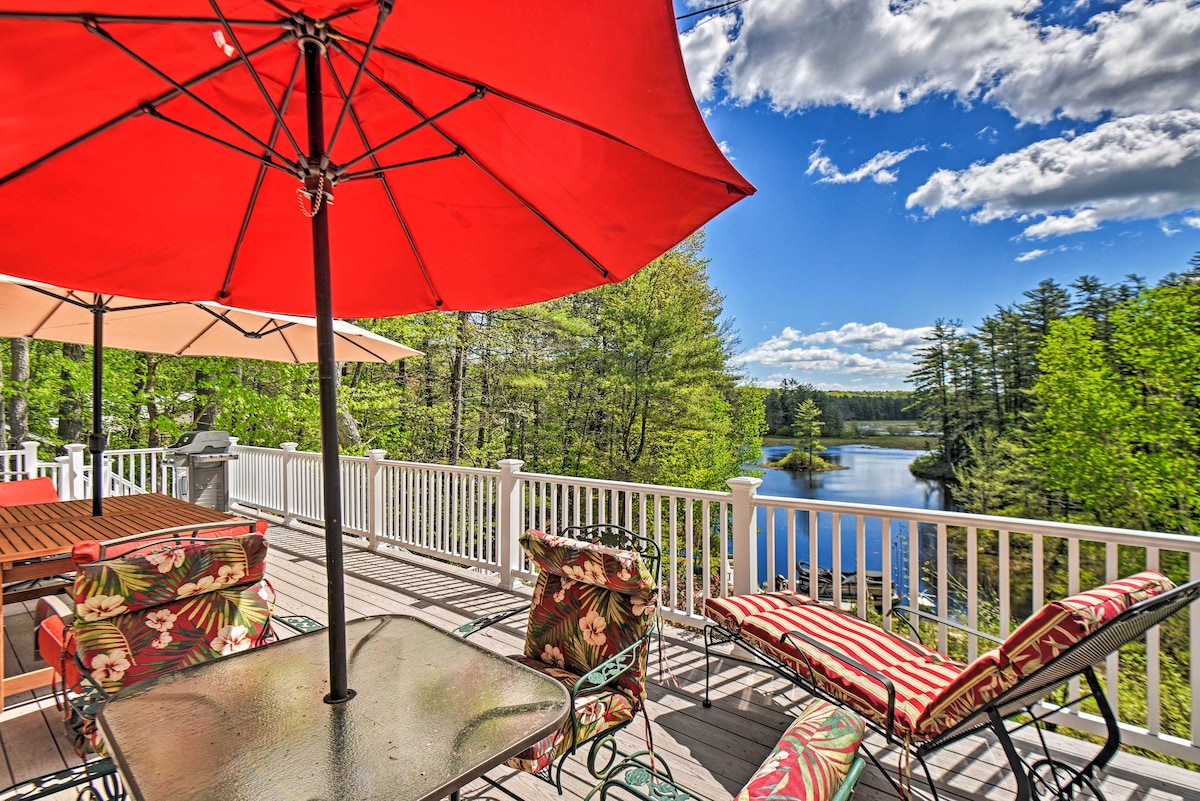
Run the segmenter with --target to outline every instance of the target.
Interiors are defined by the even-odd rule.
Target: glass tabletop
[[[322,700],[328,689],[327,636],[323,630],[150,679],[117,695],[100,713],[100,727],[134,797],[146,801],[294,799],[300,801],[379,799],[418,801],[440,798],[557,729],[566,718],[569,701],[564,687],[552,679],[412,617],[393,615],[353,620],[347,626],[350,687],[357,695],[347,703],[330,706]]]

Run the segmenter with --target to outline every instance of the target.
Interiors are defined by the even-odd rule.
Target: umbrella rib
[[[428,126],[432,126],[438,120],[466,105],[482,98],[485,93],[482,87],[477,87],[472,93],[439,112],[427,117],[421,113],[422,120],[404,131],[339,166],[339,171],[344,170],[348,167],[368,157],[372,157],[383,149]]]
[[[220,20],[201,17],[161,17],[141,15],[122,15],[87,13],[50,13],[15,11],[0,11],[0,19],[13,19],[33,21],[53,21],[86,23],[89,19],[101,23],[162,24],[218,24]],[[279,28],[278,20],[233,19],[229,23],[243,27],[266,27]]]
[[[145,113],[145,109],[170,100],[185,92],[185,88],[177,88],[169,91],[152,100],[120,114],[9,173],[0,177],[0,187],[18,178],[51,159],[82,143],[139,114]],[[228,61],[199,75],[184,83],[183,87],[192,86],[207,80],[228,70],[240,62]],[[288,36],[283,36],[254,50],[253,55],[257,55],[288,40]]]
[[[217,297],[226,299],[229,295],[229,289],[240,253],[258,198],[261,188],[266,176],[267,164],[261,162],[256,178],[230,258],[222,285]],[[303,55],[298,53],[291,78],[285,90],[277,116],[281,116],[286,110],[294,91]],[[273,144],[278,137],[280,125],[278,121],[272,131],[269,141]]]
[[[376,175],[386,195],[411,251],[437,307],[443,306],[443,300],[433,281],[411,231],[400,209],[393,191],[384,174],[380,171],[376,173],[363,173]],[[369,149],[371,145],[357,113],[353,108],[332,65],[332,58],[327,51],[325,56],[333,82],[338,91],[346,100],[352,123],[355,127],[363,146]],[[369,157],[377,169],[380,165],[377,158],[373,154]],[[353,61],[339,45],[337,49]],[[455,153],[459,153],[460,149],[456,148]],[[349,176],[346,180],[352,180]]]
[[[239,146],[176,120],[163,114],[159,109],[149,106],[144,109],[144,113],[151,117],[175,126],[182,130],[243,155],[259,163],[264,168],[269,167],[294,177],[299,166],[289,163],[280,155],[281,164],[271,159],[272,151],[264,155],[259,155]]]
[[[383,25],[390,13],[392,6],[392,2],[379,2],[376,23],[349,90],[343,93],[344,98],[343,105],[324,151],[327,154],[332,152],[335,143],[349,111],[351,103],[365,70],[365,66],[374,48]],[[327,60],[332,75],[332,62]]]
[[[335,337],[355,348],[364,352],[381,363],[385,364],[389,361],[373,350],[360,343],[353,340],[348,336],[342,333],[335,331]],[[348,359],[342,359],[342,361],[362,361],[359,359],[352,360]]]
[[[526,199],[479,162],[468,150],[437,126],[436,122],[429,122],[429,127],[444,138],[471,161],[476,167],[491,178],[496,184],[502,188],[595,268],[605,278],[609,278],[609,271],[604,267],[578,243],[552,222]],[[367,68],[364,63],[363,68],[369,76],[395,99],[423,120],[427,117],[398,91]],[[339,46],[339,50],[351,61],[356,61],[344,48]],[[459,106],[471,98],[466,98],[458,104]],[[378,48],[379,52],[388,52],[383,48]],[[478,88],[483,85],[475,84]]]
[[[185,85],[180,83],[118,40],[109,32],[96,24],[87,24],[90,31],[100,36],[188,97],[239,133],[273,155],[283,163],[288,164],[288,159],[210,104],[200,98]],[[152,104],[146,104],[146,110],[158,111]],[[291,37],[289,33],[275,42],[285,41]],[[216,137],[207,137],[220,142]]]
[[[564,115],[553,110],[510,94],[483,82],[442,69],[431,66],[413,57],[382,47],[376,47],[376,52],[383,54],[444,78],[460,83],[481,87],[485,92],[501,99],[619,144],[663,162],[660,157],[591,124]],[[717,181],[725,185],[729,192],[744,195],[748,194],[745,188],[683,166],[668,162],[680,170],[710,181]],[[362,45],[362,42],[351,37],[342,37],[347,41]]]
[[[376,167],[346,174],[339,177],[342,183],[374,176],[382,177],[384,173],[407,167],[459,157],[466,155],[461,148],[457,148],[448,153],[402,162],[386,165],[379,165],[376,160]]]
[[[232,27],[219,7],[216,0],[210,0],[210,4],[235,48],[241,60],[245,65],[271,111],[275,115],[277,124],[284,132],[297,154],[298,158],[302,156],[303,151],[285,122],[281,112],[277,109],[259,75],[252,65],[248,57],[245,53]],[[269,146],[274,146],[274,136]]]

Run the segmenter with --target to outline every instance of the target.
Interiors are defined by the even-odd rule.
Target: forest
[[[915,466],[924,475],[950,479],[956,501],[967,511],[1079,522],[1154,531],[1196,533],[1200,503],[1200,372],[1200,256],[1196,254],[1186,272],[1169,274],[1152,287],[1136,274],[1112,285],[1084,275],[1065,287],[1045,279],[1016,303],[1002,307],[969,331],[958,321],[937,320],[911,374],[917,409],[926,426],[944,432],[939,447]]]
[[[854,392],[820,390],[810,384],[784,378],[780,387],[766,390],[764,396],[765,416],[768,436],[788,437],[799,434],[796,430],[796,413],[798,408],[810,399],[819,411],[822,435],[829,437],[839,437],[852,430],[852,423],[859,421],[880,421],[917,420],[917,412],[913,406],[912,393],[904,391],[876,391]]]
[[[339,375],[339,438],[343,454],[383,448],[392,459],[485,466],[507,457],[523,459],[533,471],[715,489],[758,456],[765,419],[760,391],[741,387],[731,359],[739,341],[721,319],[723,298],[709,281],[702,234],[694,235],[621,284],[517,309],[472,313],[434,313],[354,322],[425,353],[388,365],[344,363]],[[110,448],[168,446],[181,431],[197,428],[226,429],[246,443],[273,446],[292,440],[303,450],[320,450],[315,366],[213,358],[179,358],[139,352],[106,350],[104,414]],[[1,351],[4,403],[0,405],[0,449],[32,438],[42,444],[41,457],[49,460],[63,443],[84,441],[90,424],[91,372],[90,347],[14,338]]]

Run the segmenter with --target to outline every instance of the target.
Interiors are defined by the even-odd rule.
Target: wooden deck
[[[766,670],[731,657],[717,663],[712,708],[702,708],[704,661],[702,639],[695,633],[669,626],[662,641],[663,662],[652,656],[649,714],[656,751],[664,756],[682,784],[715,801],[731,798],[763,760],[805,696]],[[404,611],[449,629],[485,612],[512,606],[518,594],[501,591],[467,571],[412,558],[388,556],[350,547],[346,554],[348,617]],[[11,697],[0,719],[0,737],[5,759],[0,775],[0,786],[59,769],[78,760],[62,733],[58,714],[45,691]],[[324,621],[323,542],[314,534],[272,526],[268,575],[277,593],[277,607],[281,614],[305,614]],[[1013,793],[1006,762],[993,738],[977,735],[939,753],[932,770],[944,799],[1012,799]],[[1193,801],[1200,798],[1200,774],[1120,753],[1106,773],[1103,789],[1110,801]],[[32,657],[32,604],[5,606],[6,668],[13,673],[39,666]],[[554,789],[528,776],[500,768],[493,775],[518,796],[533,801],[556,799]],[[504,654],[520,651],[522,621],[477,635],[475,640]],[[885,778],[870,765],[855,797],[859,801],[896,798]],[[592,783],[580,758],[571,761],[563,782],[568,798],[584,798]],[[465,787],[463,798],[500,800],[506,797],[481,781]],[[1051,734],[1060,754],[1089,753],[1093,746]],[[644,726],[636,725],[619,737],[626,751],[643,747]],[[895,766],[895,751],[886,751],[880,756],[885,765]],[[879,748],[880,742],[868,740],[869,747]]]

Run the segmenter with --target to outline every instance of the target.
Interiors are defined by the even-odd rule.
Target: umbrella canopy
[[[102,346],[180,356],[222,356],[298,364],[318,362],[314,318],[248,311],[211,303],[168,302],[81,292],[0,275],[0,337],[21,337],[95,345],[94,314],[104,314]],[[421,353],[346,321],[333,321],[335,356],[336,361],[387,363]]]
[[[431,310],[483,310],[538,301],[626,278],[720,212],[754,191],[714,144],[689,91],[669,0],[616,0],[599,4],[539,0],[503,4],[492,0],[352,0],[178,1],[167,7],[150,0],[54,0],[50,4],[0,0],[0,122],[0,265],[13,274],[85,290],[171,300],[207,300],[260,310],[318,317],[332,702],[347,701],[340,507],[331,320]]]
[[[99,472],[106,439],[102,431],[103,350],[105,346],[182,356],[218,356],[255,359],[294,364],[318,362],[314,319],[249,311],[212,303],[160,301],[79,292],[38,282],[30,282],[0,275],[0,337],[23,337],[93,345],[93,430],[88,439],[93,469],[93,516],[102,515],[103,484]],[[341,361],[386,363],[421,353],[347,322],[333,320],[335,359]]]

